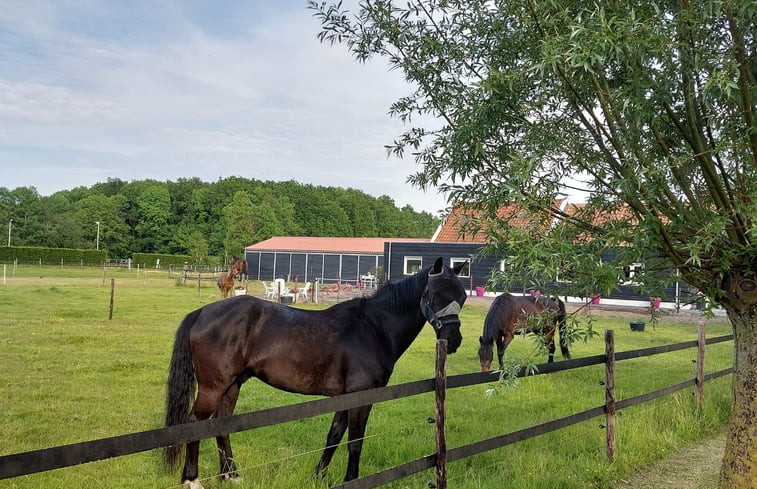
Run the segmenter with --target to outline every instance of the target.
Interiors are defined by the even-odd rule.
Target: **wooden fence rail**
[[[146,451],[195,440],[214,437],[377,403],[436,391],[440,372],[435,379],[429,379],[358,392],[291,405],[112,437],[14,454],[0,456],[0,480]],[[444,451],[446,461],[434,454],[336,486],[341,489],[369,489],[437,466],[437,475],[447,470],[438,464],[455,461],[579,423],[606,413],[606,404],[524,429]],[[664,353],[733,340],[733,334],[707,339],[702,345],[699,340],[616,353],[613,358],[618,361]],[[594,356],[538,365],[534,375],[542,375],[605,363],[607,355]],[[678,384],[630,398],[614,402],[616,411],[658,398],[697,384],[696,378]],[[444,377],[447,389],[489,383],[495,380],[491,372],[478,372]],[[702,376],[703,383],[732,373],[733,368],[729,368]],[[437,419],[437,432],[445,426]],[[444,394],[437,393],[437,403],[444,398]],[[517,376],[526,376],[525,368]],[[438,358],[437,363],[445,363]]]

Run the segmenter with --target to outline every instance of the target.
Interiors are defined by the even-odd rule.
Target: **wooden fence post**
[[[435,390],[436,440],[436,489],[446,489],[446,470],[447,460],[446,437],[445,427],[446,423],[446,391],[447,385],[446,370],[447,348],[447,340],[437,340],[436,347]]]
[[[615,436],[615,393],[614,384],[615,380],[614,375],[615,365],[614,334],[614,330],[606,330],[605,333],[605,398],[606,432],[606,444],[608,461],[612,464],[615,460],[616,443]]]
[[[114,291],[115,279],[111,277],[111,286],[110,303],[109,316],[109,320],[112,320],[113,315],[114,303]]]
[[[700,321],[698,325],[698,340],[697,357],[696,380],[696,403],[697,411],[701,413],[703,402],[704,370],[704,361],[706,342],[706,330],[705,321]]]

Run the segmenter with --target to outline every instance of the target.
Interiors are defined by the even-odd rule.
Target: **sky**
[[[400,207],[405,205],[437,215],[445,206],[445,199],[434,190],[423,192],[405,181],[418,167],[411,158],[388,157],[385,148],[407,128],[387,114],[392,102],[412,91],[400,72],[390,71],[383,58],[360,64],[340,45],[321,44],[316,37],[321,25],[302,0],[202,1],[4,0],[0,15],[0,188],[35,187],[42,196],[115,178],[127,181],[150,179],[168,181],[196,177],[207,182],[234,176],[267,181],[295,180],[301,183],[359,189],[375,197],[387,194]]]

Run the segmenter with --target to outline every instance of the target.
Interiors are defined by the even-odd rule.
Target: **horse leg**
[[[505,351],[507,347],[513,339],[514,335],[512,331],[507,330],[501,338],[497,342],[497,352],[500,369],[501,371],[504,367],[504,363],[503,363]]]
[[[346,482],[352,480],[357,479],[359,475],[359,469],[360,459],[366,426],[369,415],[373,405],[369,405],[349,410],[348,457],[348,462],[347,469],[344,481]]]
[[[315,475],[322,478],[326,475],[329,465],[338,445],[343,437],[348,425],[348,411],[336,411],[330,429],[327,435],[326,445],[321,458],[316,467],[315,471]]]
[[[198,462],[199,456],[200,440],[188,442],[186,446],[186,456],[185,465],[182,474],[182,483],[192,489],[202,489],[203,487],[198,480]],[[190,417],[190,421],[195,421],[208,419],[217,409],[219,398],[218,392],[210,392],[200,388],[193,407],[193,412]]]
[[[239,476],[233,457],[229,435],[228,434],[216,437],[220,460],[220,474],[222,480],[237,480]],[[233,412],[237,402],[241,386],[241,382],[237,379],[229,388],[223,396],[218,408],[217,417],[230,416]]]
[[[545,339],[548,344],[548,363],[552,363],[554,360],[554,354],[556,349],[555,344],[554,337],[555,333],[555,329],[553,329],[547,333]]]

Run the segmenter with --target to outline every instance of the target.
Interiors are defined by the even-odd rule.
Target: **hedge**
[[[44,264],[77,263],[94,264],[100,265],[105,262],[107,255],[107,250],[77,249],[36,247],[15,246],[0,248],[0,263],[12,263],[17,260],[19,263],[40,262]]]

